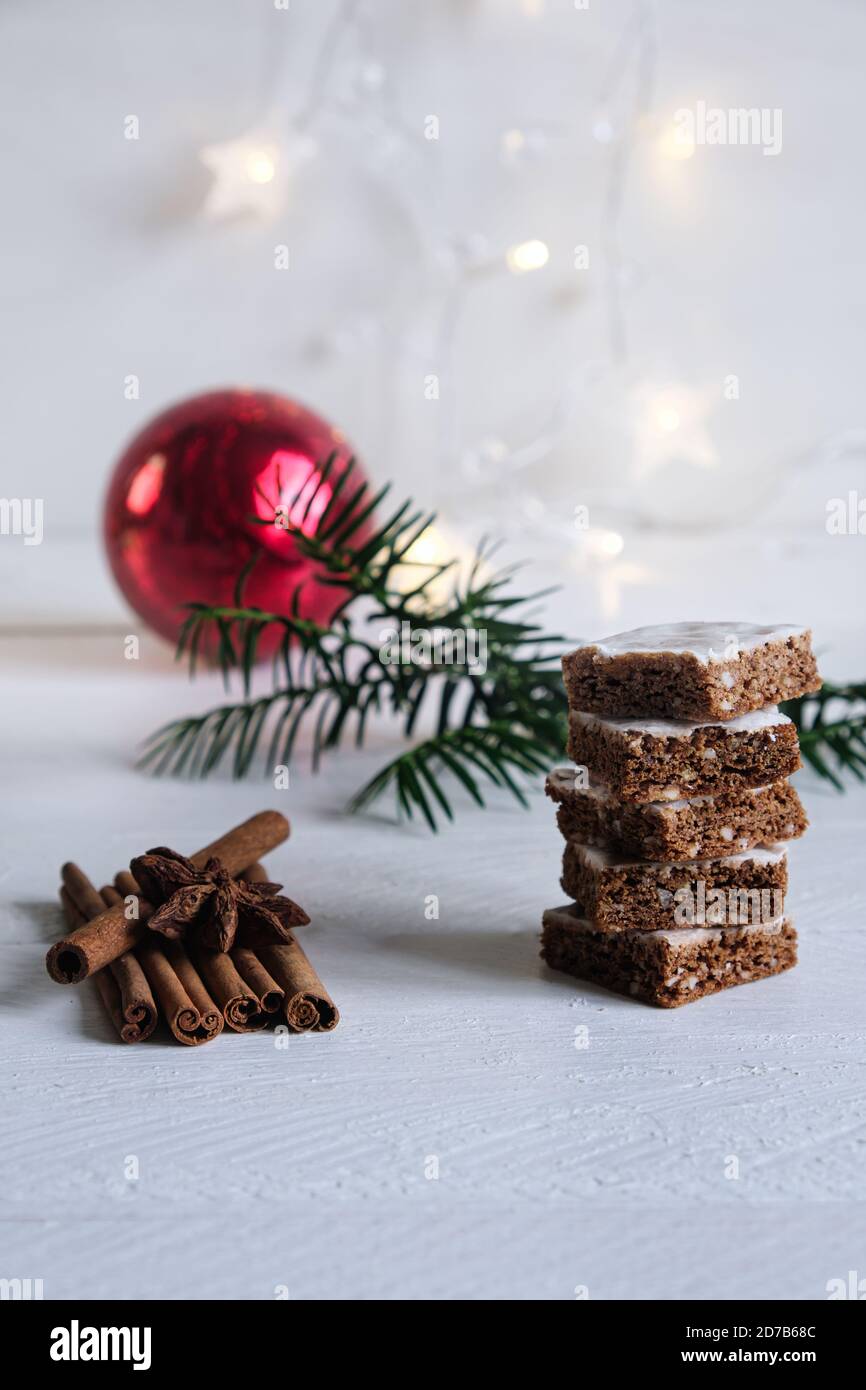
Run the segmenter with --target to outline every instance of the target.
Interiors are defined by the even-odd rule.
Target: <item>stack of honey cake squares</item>
[[[818,690],[820,684],[808,629],[736,623],[687,623],[633,630],[566,654],[563,669],[569,705],[569,755],[574,765],[551,772],[545,790],[558,805],[558,824],[565,841],[561,886],[572,902],[544,912],[541,955],[554,968],[663,1007],[675,1007],[726,987],[774,975],[796,964],[797,933],[784,911],[787,876],[786,842],[802,834],[808,823],[789,777],[801,764],[795,725],[777,708],[778,702]]]

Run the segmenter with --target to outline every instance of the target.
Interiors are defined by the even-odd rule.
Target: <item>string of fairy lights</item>
[[[554,142],[586,135],[603,148],[606,168],[599,222],[606,341],[591,361],[565,363],[554,405],[531,436],[512,446],[494,435],[479,440],[463,439],[457,391],[442,392],[437,415],[437,473],[441,479],[458,479],[465,496],[496,480],[496,493],[509,499],[507,510],[495,524],[506,533],[530,526],[551,538],[568,539],[584,569],[605,568],[604,583],[639,582],[641,575],[620,558],[625,542],[621,532],[591,524],[576,529],[569,497],[543,498],[531,486],[532,471],[563,446],[570,424],[600,373],[622,371],[629,363],[628,299],[639,273],[624,251],[622,221],[629,180],[639,146],[650,142],[661,160],[680,161],[695,153],[653,111],[657,48],[654,0],[632,0],[599,84],[589,130],[582,132],[569,125],[504,128],[499,151],[505,164],[545,158]],[[401,115],[395,87],[376,47],[381,12],[367,0],[339,0],[324,28],[306,86],[292,111],[281,94],[297,88],[287,78],[292,54],[267,50],[266,115],[240,136],[202,149],[201,158],[214,177],[202,211],[212,221],[245,213],[272,219],[283,203],[299,162],[318,158],[317,128],[323,115],[363,113],[378,138],[370,144],[379,169],[415,227],[438,299],[436,323],[426,354],[444,380],[452,378],[461,325],[475,287],[495,276],[533,276],[549,265],[550,249],[539,228],[517,242],[501,246],[479,231],[442,236],[437,220],[425,215],[426,183],[406,175],[418,155],[419,135]],[[702,394],[679,383],[630,382],[628,408],[633,414],[634,465],[638,478],[663,466],[672,442],[700,468],[713,465],[713,450],[704,420],[709,404]],[[544,17],[544,0],[512,0],[529,24]],[[639,495],[632,491],[617,511],[640,523]],[[417,342],[401,344],[406,353],[419,353]]]

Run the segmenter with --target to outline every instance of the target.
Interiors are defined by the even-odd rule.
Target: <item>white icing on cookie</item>
[[[614,801],[614,797],[607,787],[600,783],[587,786],[576,784],[576,776],[580,770],[575,766],[553,769],[548,775],[547,781],[552,790],[558,792],[584,796],[606,802]]]
[[[618,732],[631,732],[653,736],[675,738],[689,738],[697,729],[708,728],[720,729],[724,734],[748,733],[792,723],[789,717],[780,712],[777,705],[771,705],[762,709],[749,712],[724,722],[716,721],[700,721],[696,722],[658,719],[610,718],[595,715],[580,711],[571,711],[569,718],[577,724],[606,727]]]
[[[755,862],[764,864],[777,863],[786,857],[789,847],[787,842],[779,842],[768,845],[755,847],[739,854],[725,857],[723,862],[730,864],[738,864],[746,862]]]
[[[726,940],[731,941],[756,934],[765,935],[779,934],[788,924],[788,918],[781,916],[771,921],[743,926],[717,927],[692,927],[676,929],[651,931],[636,931],[630,934],[634,943],[645,947],[654,942],[664,942],[675,950]],[[577,932],[609,937],[611,933],[602,933],[587,919],[580,915],[576,905],[569,903],[556,908],[546,909],[543,914],[543,924],[566,926]]]
[[[750,862],[764,864],[776,863],[785,858],[788,844],[780,843],[758,847],[739,854],[712,858],[671,862],[665,861],[650,861],[624,857],[611,850],[593,846],[573,840],[569,842],[581,863],[595,872],[611,868],[621,868],[638,867],[648,873],[679,870],[687,871],[697,878],[707,866],[737,866]]]
[[[780,917],[768,922],[739,926],[702,928],[699,927],[658,931],[647,934],[656,940],[663,940],[676,950],[690,946],[703,944],[710,940],[717,941],[756,934],[777,935],[787,924],[787,918]]]
[[[569,793],[573,796],[589,797],[604,803],[613,803],[621,807],[631,806],[631,803],[621,803],[605,785],[597,783],[588,787],[575,786],[576,767],[563,767],[552,770],[548,775],[547,783],[554,792]],[[631,808],[653,816],[667,817],[688,807],[711,804],[717,799],[711,793],[692,797],[641,803]],[[770,790],[774,784],[766,784],[759,787],[743,788],[737,794],[754,798]],[[795,826],[791,825],[787,833],[793,836]]]
[[[657,653],[690,654],[703,664],[737,660],[741,653],[754,650],[771,642],[783,642],[792,636],[803,634],[808,629],[792,625],[767,626],[738,622],[686,622],[667,625],[649,626],[613,635],[591,645],[603,656],[610,658],[632,653]]]

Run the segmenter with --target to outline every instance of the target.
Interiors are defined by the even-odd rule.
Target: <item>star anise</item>
[[[281,892],[282,885],[268,882],[252,883],[231,878],[219,859],[211,858],[200,871],[192,861],[166,847],[157,847],[132,860],[129,867],[144,895],[157,909],[149,919],[148,926],[170,938],[189,938],[206,947],[226,953],[234,944],[254,947],[267,943],[291,941],[291,928],[307,924],[310,919],[301,907]]]

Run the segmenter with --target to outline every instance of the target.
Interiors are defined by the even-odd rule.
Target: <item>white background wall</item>
[[[866,10],[852,1],[589,0],[445,0],[417,6],[390,0],[291,0],[286,12],[269,0],[7,1],[0,11],[3,213],[0,451],[3,495],[45,498],[46,543],[27,550],[3,537],[0,562],[6,624],[110,621],[124,612],[101,563],[97,518],[112,461],[129,435],[165,404],[214,384],[258,384],[296,396],[343,425],[373,475],[440,507],[446,543],[470,546],[482,528],[505,534],[568,588],[560,605],[575,636],[677,615],[813,621],[840,673],[854,676],[863,620],[846,605],[861,577],[864,537],[827,537],[826,499],[866,485],[862,360],[864,210],[861,113]],[[686,160],[672,146],[674,112],[697,103],[782,109],[782,149],[700,147]],[[222,216],[203,149],[240,138],[273,154],[276,175],[258,212],[243,208],[244,182],[227,187],[237,215]],[[550,260],[533,273],[512,274],[506,252],[530,238],[544,241]],[[591,535],[574,532],[576,505],[590,506]],[[274,270],[276,244],[290,247],[290,270]],[[678,413],[678,430],[659,429],[659,410]],[[425,399],[425,376],[439,376],[440,400]],[[139,139],[123,138],[128,115],[139,117]],[[123,395],[129,374],[140,378],[139,400]],[[740,398],[725,400],[723,382],[736,375]],[[588,248],[589,268],[574,268],[577,245]]]

